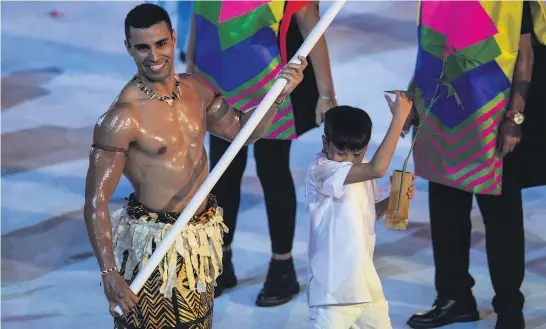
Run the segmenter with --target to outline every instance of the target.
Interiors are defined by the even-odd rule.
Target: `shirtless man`
[[[176,35],[168,15],[161,7],[151,4],[142,4],[129,11],[125,21],[126,47],[137,67],[137,74],[123,89],[108,111],[100,117],[95,127],[86,184],[84,215],[90,240],[100,267],[105,294],[110,304],[110,311],[114,317],[115,328],[140,329],[184,328],[188,327],[211,328],[215,280],[221,271],[222,238],[225,227],[214,197],[210,196],[203,204],[137,296],[130,289],[128,285],[136,275],[170,226],[184,209],[208,174],[208,161],[204,146],[206,132],[230,141],[234,139],[253,112],[244,113],[231,107],[220,95],[215,94],[192,74],[174,74],[174,49],[176,45]],[[287,64],[278,76],[288,80],[288,84],[249,139],[248,143],[255,141],[268,129],[279,106],[302,80],[307,61],[300,56],[301,64]],[[123,173],[135,188],[123,209],[109,214],[108,203]],[[124,313],[123,317],[117,317],[113,312],[115,305],[119,305]]]

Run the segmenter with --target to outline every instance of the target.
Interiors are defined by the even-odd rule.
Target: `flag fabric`
[[[273,84],[284,63],[279,46],[279,38],[285,41],[290,21],[284,17],[291,17],[296,7],[289,2],[275,0],[273,1],[195,1],[194,6],[195,28],[196,29],[195,56],[196,74],[214,90],[222,94],[231,105],[244,111],[248,110],[260,103]],[[292,140],[297,137],[292,97],[289,97],[280,107],[271,127],[263,137],[270,139]],[[283,33],[279,36],[280,25],[283,20],[289,21],[283,24]],[[307,2],[297,1],[302,5]],[[285,12],[285,5],[290,10]]]
[[[299,10],[312,2],[308,0],[306,1],[287,1],[286,6],[280,26],[280,37],[279,39],[281,56],[282,62],[286,64],[289,61],[287,51],[287,36],[291,20],[294,14]]]
[[[418,52],[415,73],[415,87],[421,90],[428,106],[431,97],[441,95],[428,112],[421,108],[419,134],[414,149],[414,159],[416,174],[428,180],[474,193],[497,195],[501,193],[502,185],[503,159],[496,150],[499,125],[504,116],[509,100],[514,68],[518,53],[523,7],[523,1],[421,1],[419,5],[418,26]],[[546,26],[546,18],[543,2],[539,1],[532,8],[535,35]],[[444,80],[457,92],[458,100],[449,87],[437,83],[442,71],[444,71]],[[540,32],[536,37],[546,42],[546,33]],[[472,24],[468,23],[467,17],[472,17]]]

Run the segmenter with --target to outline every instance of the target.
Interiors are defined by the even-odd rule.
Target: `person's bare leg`
[[[288,260],[290,260],[292,257],[292,253],[290,252],[288,253],[280,254],[276,254],[274,253],[272,257],[273,259],[281,261]]]

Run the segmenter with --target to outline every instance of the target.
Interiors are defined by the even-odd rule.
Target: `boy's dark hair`
[[[370,141],[372,129],[372,121],[368,114],[363,110],[349,106],[336,106],[325,113],[325,125],[324,132],[327,141],[333,143],[335,147],[341,150],[358,151],[366,147]]]
[[[161,7],[154,4],[146,3],[137,6],[132,9],[127,15],[125,21],[125,36],[127,41],[129,41],[130,35],[130,27],[142,29],[147,28],[153,25],[162,22],[166,23],[170,31],[172,31],[172,24],[169,16],[167,12]]]

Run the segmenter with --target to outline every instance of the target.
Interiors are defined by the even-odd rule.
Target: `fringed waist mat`
[[[205,293],[207,284],[213,284],[222,270],[222,254],[223,234],[227,229],[223,222],[222,209],[218,207],[215,197],[209,194],[207,207],[201,214],[193,216],[164,257],[158,268],[163,281],[159,291],[169,299],[172,295],[172,290],[186,278],[190,289]],[[124,276],[125,280],[132,280],[136,268],[140,270],[146,263],[151,255],[155,245],[159,245],[180,214],[179,212],[164,212],[160,213],[152,212],[139,202],[132,193],[127,200],[125,207],[112,213],[111,218],[113,229],[113,241],[114,251],[117,267],[121,268],[125,253],[126,257]],[[177,260],[179,254],[183,259],[182,270],[177,274]]]

